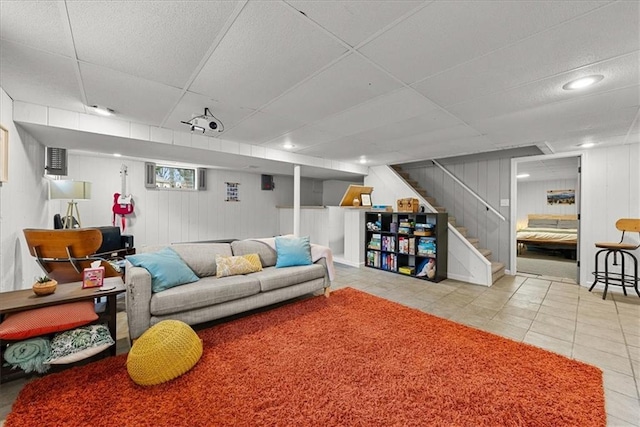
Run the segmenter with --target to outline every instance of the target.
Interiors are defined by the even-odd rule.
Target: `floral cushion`
[[[108,329],[105,325],[89,325],[56,334],[51,343],[51,354],[45,363],[54,364],[62,364],[71,363],[91,356],[104,350],[115,343]]]
[[[248,254],[240,256],[233,256],[227,257],[216,255],[216,277],[222,277],[236,275],[246,274],[263,270],[262,269],[262,265],[258,254]]]

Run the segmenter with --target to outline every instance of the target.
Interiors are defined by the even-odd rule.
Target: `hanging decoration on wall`
[[[112,210],[113,214],[112,224],[116,226],[116,216],[119,215],[121,219],[120,226],[123,232],[126,227],[126,221],[125,216],[133,214],[134,210],[134,204],[132,195],[126,193],[126,178],[128,174],[128,170],[126,165],[122,164],[120,172],[121,178],[121,193],[114,193]]]
[[[566,204],[570,205],[575,203],[575,190],[571,189],[567,190],[547,190],[547,205]]]
[[[240,183],[236,183],[226,182],[226,197],[225,201],[230,202],[238,202],[240,201],[239,196],[239,187]]]

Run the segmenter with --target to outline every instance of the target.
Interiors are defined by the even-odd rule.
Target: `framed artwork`
[[[575,190],[571,189],[567,190],[547,190],[547,205],[564,204],[575,204]]]
[[[369,194],[361,194],[361,206],[372,206],[371,197],[371,195]]]
[[[239,196],[239,183],[236,183],[226,182],[226,196],[225,201],[230,202],[238,202],[240,201]]]
[[[8,182],[8,159],[9,137],[8,130],[4,127],[0,125],[0,182]]]

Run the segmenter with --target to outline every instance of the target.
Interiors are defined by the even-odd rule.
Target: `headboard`
[[[565,215],[543,214],[528,214],[528,228],[546,228],[569,229],[577,229],[578,224],[577,215]]]

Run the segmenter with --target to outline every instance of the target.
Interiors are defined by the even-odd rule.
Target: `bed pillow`
[[[65,330],[88,324],[98,319],[98,316],[95,311],[93,301],[82,301],[52,306],[32,309],[7,315],[5,319],[0,325],[0,338],[6,340],[20,340]]]
[[[309,236],[295,238],[297,237],[284,237],[280,236],[275,238],[275,242],[277,258],[275,267],[279,268],[291,266],[312,265],[310,242]]]
[[[142,253],[125,257],[132,265],[145,268],[150,273],[152,280],[152,292],[160,292],[167,289],[184,284],[191,283],[199,280],[198,276],[194,273],[173,249],[166,247],[156,252]]]
[[[216,277],[221,277],[246,274],[263,270],[262,269],[262,265],[258,254],[248,254],[240,256],[226,256],[216,255]]]
[[[529,219],[528,223],[528,227],[531,228],[557,228],[558,223],[558,219]]]
[[[578,221],[576,220],[559,220],[558,223],[558,228],[561,229],[577,229],[578,227]]]
[[[65,364],[72,363],[97,354],[106,349],[115,343],[108,329],[105,325],[90,325],[67,331],[57,334],[51,342],[51,352],[49,357],[45,363],[52,364]]]

